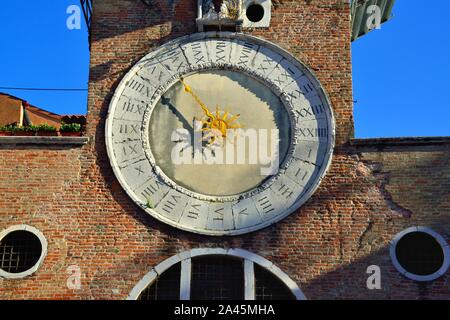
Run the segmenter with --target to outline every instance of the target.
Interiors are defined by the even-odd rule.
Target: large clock
[[[123,188],[135,203],[150,215],[177,228],[208,235],[237,235],[257,230],[279,221],[303,205],[317,189],[330,164],[334,143],[334,120],[329,100],[318,80],[307,67],[283,49],[265,40],[241,34],[213,32],[193,34],[170,42],[147,55],[130,70],[118,86],[112,98],[106,123],[106,146],[113,170]]]

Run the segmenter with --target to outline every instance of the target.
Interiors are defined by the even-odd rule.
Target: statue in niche
[[[236,20],[240,18],[241,4],[241,0],[223,0],[220,9],[219,17],[222,19],[229,19]]]
[[[219,17],[220,19],[229,18],[229,14],[228,5],[227,1],[223,1],[220,7]]]
[[[220,10],[221,11],[217,12],[215,7],[214,0],[202,0],[202,17],[205,19],[230,19],[237,20],[240,16],[240,0],[222,0],[220,6]]]
[[[206,19],[217,19],[218,17],[218,15],[215,9],[215,7],[213,1],[214,0],[203,0],[202,5],[203,18]]]

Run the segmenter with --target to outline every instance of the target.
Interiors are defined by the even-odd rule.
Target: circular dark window
[[[426,227],[411,227],[397,234],[391,243],[390,252],[392,261],[395,267],[400,273],[406,277],[416,281],[431,281],[437,279],[445,273],[450,264],[450,248],[444,238],[434,231]]]
[[[395,250],[397,259],[401,266],[410,273],[423,276],[433,274],[441,268],[444,262],[444,252],[439,242],[430,234],[423,232],[412,232],[403,236],[398,242]]]
[[[259,4],[252,4],[247,8],[246,13],[246,15],[248,19],[252,22],[258,22],[262,20],[264,16],[264,8]]]
[[[17,230],[9,233],[0,240],[0,269],[8,273],[22,273],[34,267],[40,259],[42,252],[42,247],[40,239],[33,233],[23,230]]]

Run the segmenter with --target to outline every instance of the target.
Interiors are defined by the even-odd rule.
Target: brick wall
[[[195,31],[195,0],[160,1],[157,9],[150,11],[139,1],[113,0],[96,0],[94,4],[93,30],[87,134],[91,141],[85,146],[52,146],[0,144],[0,230],[14,224],[26,223],[41,229],[49,243],[49,252],[41,268],[32,276],[18,280],[0,279],[0,297],[7,299],[19,298],[124,299],[141,278],[154,266],[181,251],[202,247],[243,248],[269,259],[294,279],[309,299],[384,298],[448,298],[449,274],[429,284],[419,285],[399,275],[392,265],[386,247],[395,234],[407,227],[417,225],[431,226],[450,241],[450,230],[448,182],[450,173],[449,158],[449,143],[417,146],[388,146],[381,151],[377,146],[349,144],[353,129],[350,50],[350,12],[346,1],[283,1],[274,9],[271,28],[247,32],[266,38],[289,50],[313,69],[330,95],[336,117],[337,145],[331,168],[317,192],[299,211],[269,228],[242,236],[217,238],[190,234],[165,225],[145,214],[129,199],[115,178],[107,158],[104,141],[104,121],[113,90],[130,67],[146,53],[168,40]],[[371,291],[366,288],[366,268],[372,264],[380,265],[382,272],[382,290]],[[71,265],[80,266],[82,274],[82,286],[79,291],[66,288],[67,268]]]

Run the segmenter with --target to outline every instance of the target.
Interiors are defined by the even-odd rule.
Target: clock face
[[[144,210],[156,218],[173,226],[193,232],[211,235],[236,235],[260,229],[280,220],[301,206],[316,190],[330,163],[334,142],[334,121],[329,101],[324,91],[309,69],[286,52],[273,44],[258,38],[230,33],[199,33],[172,41],[146,56],[132,68],[119,85],[112,99],[106,124],[106,145],[113,169],[119,181],[129,196]]]

